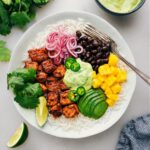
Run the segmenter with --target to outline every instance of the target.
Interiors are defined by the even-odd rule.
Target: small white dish
[[[75,11],[71,12],[64,12],[55,14],[47,17],[38,22],[28,29],[24,34],[17,44],[15,49],[13,52],[10,63],[8,72],[10,72],[14,70],[19,67],[22,63],[22,58],[27,49],[27,47],[31,41],[35,38],[35,35],[43,30],[45,26],[67,19],[71,19],[76,20],[80,18],[84,19],[87,22],[89,22],[94,26],[98,28],[103,32],[107,34],[115,40],[118,45],[118,48],[123,55],[124,53],[124,57],[128,60],[133,64],[135,64],[135,62],[132,54],[127,44],[123,38],[117,30],[111,25],[103,19],[93,14],[92,14],[85,12],[78,12],[80,11],[74,12]],[[126,110],[131,100],[136,84],[136,76],[134,72],[130,70],[128,72],[128,80],[126,84],[125,82],[124,90],[125,96],[124,94],[123,99],[120,99],[117,105],[113,108],[109,108],[105,115],[97,121],[93,121],[94,123],[91,122],[91,126],[88,130],[85,126],[85,129],[79,129],[78,131],[68,130],[67,131],[62,129],[52,128],[50,124],[48,123],[42,128],[38,127],[35,117],[35,111],[33,110],[24,109],[14,102],[13,98],[14,98],[13,94],[11,93],[12,100],[14,103],[18,111],[21,115],[27,122],[41,131],[54,136],[65,138],[72,138],[76,139],[78,138],[82,138],[94,135],[104,131],[108,129],[118,121],[122,116]]]

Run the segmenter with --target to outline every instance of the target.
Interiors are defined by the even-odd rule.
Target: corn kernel
[[[117,56],[111,53],[109,57],[109,62],[107,63],[111,66],[117,66],[119,59]]]
[[[106,96],[110,99],[114,100],[115,101],[119,100],[118,99],[118,95],[116,94],[107,94]]]
[[[104,82],[101,86],[101,88],[105,91],[108,87],[109,86],[105,83]]]
[[[96,71],[93,71],[92,74],[92,78],[96,78],[97,74],[96,76]]]
[[[108,64],[107,64],[100,66],[98,70],[99,74],[103,76],[104,75],[110,75],[111,73],[110,68]]]
[[[101,85],[105,80],[104,76],[101,76],[99,73],[97,76],[98,83],[99,81]]]
[[[93,88],[98,88],[100,85],[97,79],[94,79],[93,82]]]
[[[106,101],[110,107],[114,106],[115,102],[115,101],[111,99],[107,99]]]
[[[105,94],[108,95],[113,94],[111,88],[107,87],[105,90]]]
[[[109,87],[113,85],[116,81],[117,80],[115,76],[111,75],[113,76],[109,76],[106,81],[106,82]]]
[[[126,81],[127,79],[127,75],[126,71],[122,70],[119,70],[119,72],[117,76],[117,82],[121,83]]]
[[[121,85],[117,83],[118,84],[113,85],[111,88],[111,89],[114,94],[116,94],[120,93],[121,89]]]
[[[110,70],[112,75],[116,76],[118,73],[118,68],[113,66],[110,66]]]

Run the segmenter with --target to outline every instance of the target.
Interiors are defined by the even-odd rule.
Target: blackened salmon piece
[[[48,73],[52,73],[56,68],[57,67],[53,64],[52,60],[49,59],[44,61],[43,60],[42,65],[44,72]]]
[[[67,118],[72,118],[76,117],[79,113],[79,112],[78,108],[76,104],[70,104],[72,105],[65,106],[63,109],[63,115]]]
[[[47,74],[44,72],[38,72],[36,78],[36,79],[39,83],[43,83],[46,82],[47,78]]]
[[[57,81],[57,78],[56,78],[52,76],[51,76],[47,78],[47,82],[50,82]]]
[[[59,81],[60,87],[60,88],[63,92],[64,91],[69,89],[65,83],[64,84],[63,80],[61,80]]]
[[[51,107],[57,104],[58,102],[58,94],[55,92],[49,92],[47,98],[47,106],[50,106]]]
[[[60,94],[60,104],[63,105],[68,105],[73,103],[68,97],[69,89],[68,91],[62,92]]]
[[[64,66],[63,65],[59,65],[55,70],[53,73],[54,77],[60,78],[64,77],[66,70]]]
[[[47,87],[49,91],[60,92],[60,88],[59,83],[58,81],[51,81],[53,82],[46,81],[46,87]]]
[[[37,72],[43,72],[43,70],[42,65],[39,65],[37,69]]]
[[[47,91],[47,87],[43,84],[40,83],[40,87],[42,88],[43,93],[46,93]]]
[[[50,108],[50,114],[52,114],[54,118],[60,117],[62,114],[62,107],[59,103]]]
[[[36,70],[38,69],[38,63],[37,62],[27,61],[25,63],[25,68],[30,69],[28,68],[32,68]]]
[[[48,59],[48,51],[44,48],[40,48],[42,49],[33,49],[28,51],[29,55],[29,56],[31,59],[31,60],[39,63]]]

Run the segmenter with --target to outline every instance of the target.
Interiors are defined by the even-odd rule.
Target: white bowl
[[[115,107],[111,108],[109,108],[103,117],[96,121],[94,119],[91,123],[91,125],[89,129],[83,127],[77,131],[75,130],[68,130],[53,128],[48,123],[42,128],[38,127],[35,117],[35,111],[33,110],[24,109],[14,102],[16,108],[23,118],[33,126],[40,130],[41,131],[54,136],[65,138],[82,138],[90,136],[97,134],[106,130],[116,123],[121,117],[124,113],[128,106],[134,91],[136,83],[136,76],[133,71],[129,70],[128,73],[128,79],[127,83],[125,83],[123,90],[124,95],[123,96],[118,102]],[[115,40],[118,45],[118,48],[120,51],[124,56],[128,60],[133,64],[135,64],[133,56],[127,44],[123,38],[115,28],[103,19],[93,14],[92,14],[85,12],[63,12],[61,13],[55,14],[47,17],[38,22],[28,29],[24,34],[17,44],[10,61],[9,72],[13,71],[14,70],[21,65],[23,56],[25,52],[27,49],[28,44],[34,39],[36,34],[44,29],[45,26],[67,19],[73,19],[78,20],[76,19],[81,18],[89,22],[99,29],[103,32],[107,34]],[[13,97],[14,97],[12,93],[11,92],[12,100],[13,101]],[[86,123],[85,126],[87,126]]]

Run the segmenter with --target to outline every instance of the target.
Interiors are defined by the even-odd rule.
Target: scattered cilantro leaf
[[[23,28],[26,24],[30,22],[30,18],[26,12],[14,12],[10,15],[11,21],[12,24],[17,26],[21,28]]]
[[[10,51],[6,46],[5,48],[6,42],[4,41],[0,41],[0,61],[3,62],[9,61],[10,59],[11,52]]]
[[[5,35],[9,34],[11,29],[9,22],[9,18],[8,13],[5,7],[4,8],[4,4],[0,1],[0,34]]]
[[[47,3],[48,3],[49,0],[0,0],[0,34],[5,35],[6,35],[10,33],[12,27],[15,26],[22,28],[33,19],[34,19],[36,13],[35,12],[36,9],[35,8],[39,7]]]

